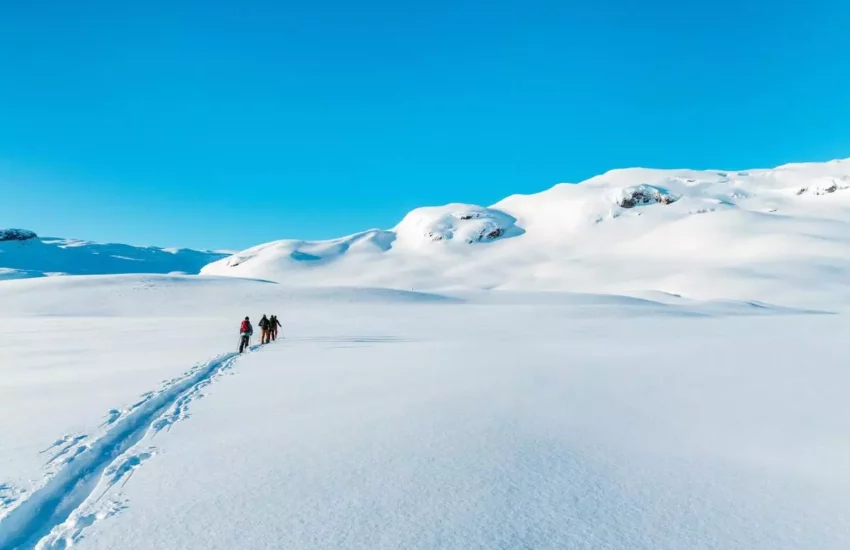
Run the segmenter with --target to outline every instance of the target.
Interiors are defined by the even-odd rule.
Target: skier
[[[243,351],[249,347],[250,338],[253,333],[253,328],[251,324],[248,316],[247,315],[241,323],[240,328],[240,337],[239,354],[243,353]]]
[[[271,340],[276,340],[278,333],[278,327],[282,326],[279,321],[276,315],[272,315],[270,318],[270,324]]]
[[[266,315],[264,314],[258,324],[261,330],[261,344],[265,344],[269,342],[269,337],[270,333],[269,329],[270,327],[270,323]]]

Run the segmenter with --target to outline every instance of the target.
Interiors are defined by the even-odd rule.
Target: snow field
[[[320,335],[310,328],[288,330],[287,339],[237,361],[232,375],[214,387],[211,398],[193,405],[193,419],[156,438],[161,454],[140,468],[123,492],[128,508],[117,519],[92,526],[90,547],[109,548],[122,541],[136,541],[129,548],[224,548],[236,546],[311,548],[771,548],[837,548],[847,543],[848,482],[847,406],[836,381],[846,380],[842,347],[826,335],[845,323],[836,316],[798,317],[563,320],[561,313],[495,305],[441,308],[414,306],[389,317],[390,311],[327,323]],[[777,343],[776,334],[792,334],[819,348],[821,359],[812,366],[807,349],[790,337]],[[525,330],[500,328],[502,316],[514,317]]]
[[[329,288],[299,289],[257,281],[177,276],[109,276],[8,281],[0,285],[0,496],[0,548],[224,548],[247,547],[343,548],[510,548],[751,549],[840,548],[848,545],[848,406],[842,392],[850,376],[845,366],[846,315],[811,313],[748,302],[697,302],[655,291],[632,297],[520,292],[458,292],[445,296],[375,289]],[[262,312],[280,315],[285,339],[233,360],[239,319],[247,313],[256,322]]]

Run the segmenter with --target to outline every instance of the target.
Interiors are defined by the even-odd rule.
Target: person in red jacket
[[[251,324],[248,316],[246,316],[240,325],[240,339],[239,354],[243,353],[243,351],[249,347],[250,338],[253,333],[253,328]]]

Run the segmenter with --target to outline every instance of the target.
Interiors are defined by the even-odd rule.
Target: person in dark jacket
[[[250,322],[249,317],[246,316],[240,325],[240,339],[239,354],[243,353],[243,351],[249,347],[250,338],[253,333],[253,328]]]
[[[264,314],[258,324],[261,330],[261,344],[265,344],[269,342],[270,330],[270,323],[266,315]]]
[[[274,341],[276,340],[278,333],[278,328],[282,326],[279,321],[276,315],[272,315],[270,318],[270,328],[271,340]]]

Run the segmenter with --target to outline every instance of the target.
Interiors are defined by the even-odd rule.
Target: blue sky
[[[514,192],[536,192],[561,181],[577,181],[613,168],[632,166],[740,169],[850,156],[850,6],[843,0],[670,2],[657,0],[505,1],[438,0],[416,3],[385,0],[288,2],[221,1],[217,2],[34,1],[5,3],[0,15],[0,226],[23,226],[45,234],[148,245],[240,248],[279,238],[329,238],[373,227],[391,227],[413,207],[457,201],[488,204]]]

